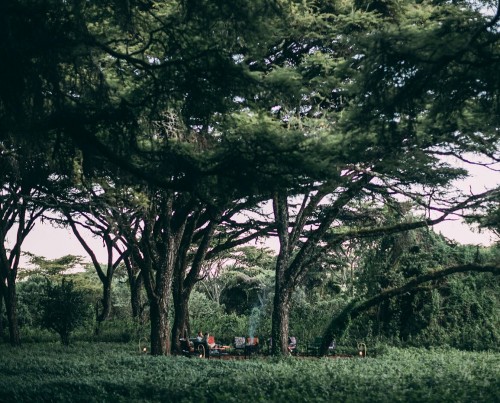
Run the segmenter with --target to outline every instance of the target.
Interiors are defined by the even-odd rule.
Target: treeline
[[[306,345],[325,333],[329,322],[356,299],[369,300],[385,290],[406,284],[431,270],[461,265],[487,265],[498,261],[500,254],[498,246],[484,247],[455,244],[429,230],[419,230],[351,246],[349,254],[330,252],[311,269],[303,285],[294,292],[290,312],[290,334],[299,340],[299,351],[306,352]],[[499,326],[500,288],[498,273],[463,272],[434,280],[390,299],[382,300],[357,315],[336,337],[338,351],[352,352],[360,340],[372,347],[380,344],[417,347],[446,346],[470,350],[498,350],[500,338]],[[102,308],[101,285],[93,267],[87,266],[84,271],[71,274],[63,273],[79,259],[67,257],[48,262],[34,257],[34,261],[45,264],[32,269],[18,287],[21,334],[28,341],[52,340],[53,336],[41,329],[47,329],[60,334],[63,343],[69,343],[69,334],[80,340],[123,342],[146,342],[149,337],[149,309],[144,300],[139,321],[133,318],[125,267],[118,268],[114,280],[110,312],[106,322],[98,322],[98,315]],[[257,336],[265,344],[270,336],[273,303],[275,254],[269,249],[254,246],[241,248],[223,261],[212,262],[205,267],[206,277],[197,284],[190,299],[188,335],[194,336],[198,330],[209,331],[219,343],[230,344],[236,336]],[[56,288],[60,294],[53,295]]]

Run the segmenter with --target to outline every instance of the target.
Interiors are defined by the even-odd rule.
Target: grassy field
[[[258,358],[247,360],[227,360],[174,357],[155,357],[139,354],[135,345],[98,343],[94,344],[79,343],[68,348],[55,344],[32,344],[13,349],[6,345],[0,345],[0,402],[7,402],[210,402],[469,402],[500,402],[500,353],[474,353],[452,350],[388,349],[377,357],[333,359],[292,358],[279,361]]]

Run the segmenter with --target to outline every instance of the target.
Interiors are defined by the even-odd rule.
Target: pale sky
[[[26,239],[23,245],[23,251],[28,251],[32,253],[49,259],[53,259],[70,254],[83,256],[86,261],[90,261],[85,251],[76,238],[69,229],[53,228],[49,223],[38,223]],[[478,244],[487,246],[498,240],[494,234],[490,233],[478,233],[478,231],[472,231],[468,226],[464,224],[457,218],[457,220],[444,222],[435,226],[434,230],[441,233],[446,237],[463,244]],[[460,187],[469,190],[475,194],[483,192],[486,190],[500,185],[500,172],[478,167],[470,168],[471,178],[461,184]],[[100,262],[106,262],[107,258],[105,249],[101,241],[89,236],[88,241],[96,254]]]
[[[23,245],[23,251],[28,251],[36,255],[43,256],[48,259],[54,259],[68,254],[83,256],[85,261],[90,261],[85,251],[71,231],[66,229],[54,228],[49,224],[45,223],[38,223],[32,232],[26,239]],[[468,226],[458,221],[448,221],[435,226],[434,230],[441,233],[447,238],[452,239],[463,244],[471,244],[490,245],[496,240],[496,236],[491,233],[481,233],[471,231]],[[88,242],[91,246],[96,254],[100,262],[106,262],[107,259],[106,250],[103,246],[102,241],[89,237]]]

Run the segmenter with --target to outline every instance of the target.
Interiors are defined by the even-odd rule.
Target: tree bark
[[[17,303],[16,288],[15,281],[8,280],[6,289],[4,289],[5,301],[7,318],[8,322],[10,343],[14,347],[20,346],[20,337],[18,321],[17,314]]]
[[[170,331],[168,317],[168,304],[164,297],[150,301],[150,313],[151,331],[150,335],[151,339],[151,355],[168,355],[170,352]]]
[[[0,290],[1,288],[0,296],[2,296],[5,303],[5,307],[8,327],[9,329],[9,337],[11,345],[15,347],[20,345],[20,337],[17,313],[16,276],[17,278],[17,263],[14,263],[15,267],[11,269],[4,245],[5,245],[5,241],[4,244],[0,246],[1,250],[0,273]],[[19,262],[17,258],[15,262]]]
[[[188,311],[189,303],[189,296],[187,297],[180,295],[176,296],[174,292],[174,317],[172,337],[172,345],[175,351],[177,352],[181,351],[180,339],[188,336],[189,318],[189,309]]]
[[[141,322],[143,319],[142,297],[141,293],[141,289],[143,284],[142,277],[140,270],[134,264],[133,260],[128,255],[124,260],[124,262],[126,267],[130,291],[130,299],[132,315],[133,319]]]
[[[173,260],[175,260],[175,242],[171,241],[166,247],[168,251],[165,261],[156,269],[156,276],[155,287],[148,292],[148,297],[150,305],[151,339],[151,355],[169,355],[171,351],[171,344],[170,337],[171,335],[168,315],[169,307],[169,302],[171,295],[171,287],[173,271]]]
[[[290,235],[288,231],[289,221],[287,197],[286,192],[275,193],[273,200],[273,206],[280,247],[277,259],[275,273],[275,294],[273,303],[272,326],[271,332],[272,342],[272,355],[287,355],[288,345],[289,317],[290,297],[293,290],[286,276],[286,270],[289,266],[290,262],[290,251],[293,246],[290,245]]]
[[[272,317],[272,354],[277,356],[281,355],[283,356],[288,354],[289,317],[290,309],[290,304],[291,290],[281,287],[280,288],[277,284],[274,299],[274,307]]]
[[[95,330],[95,334],[98,335],[100,332],[101,324],[110,317],[112,304],[111,303],[111,282],[112,278],[106,277],[103,283],[103,292],[101,301],[102,305],[102,308],[100,312],[97,312],[97,325]]]
[[[321,347],[321,354],[327,354],[329,343],[335,338],[340,338],[347,328],[350,321],[356,318],[370,308],[393,297],[401,295],[408,292],[417,290],[420,284],[430,281],[436,280],[456,273],[472,271],[477,272],[491,272],[496,275],[500,274],[500,266],[483,266],[475,264],[467,264],[453,267],[424,274],[415,278],[402,286],[386,290],[373,297],[363,301],[358,300],[354,300],[337,315],[332,320],[323,335],[323,344]]]
[[[133,284],[130,284],[130,296],[132,313],[132,317],[140,322],[144,319],[143,317],[142,292],[141,294],[142,282],[142,277],[139,275],[135,280]]]
[[[0,341],[3,337],[4,330],[3,321],[3,304],[4,302],[3,289],[4,288],[0,287]]]

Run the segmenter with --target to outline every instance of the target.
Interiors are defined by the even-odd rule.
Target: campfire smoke
[[[259,325],[261,312],[259,308],[255,307],[254,307],[251,312],[250,316],[249,317],[249,339],[253,339],[255,335],[258,325]]]

